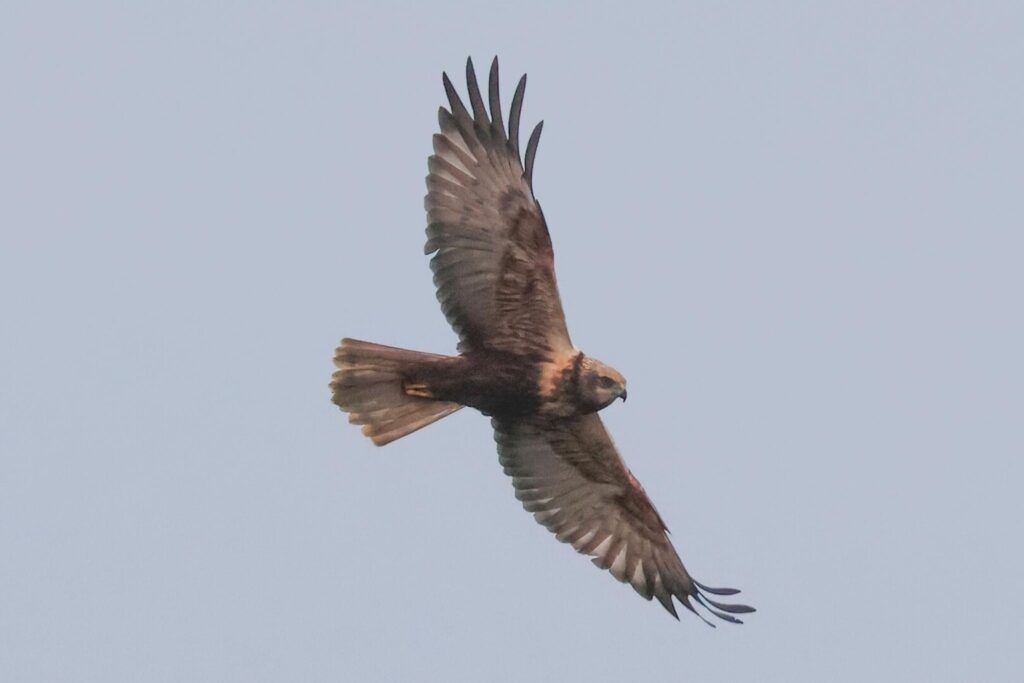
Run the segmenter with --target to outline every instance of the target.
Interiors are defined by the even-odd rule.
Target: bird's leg
[[[404,390],[406,395],[429,399],[433,399],[435,397],[426,384],[420,383],[404,383]]]

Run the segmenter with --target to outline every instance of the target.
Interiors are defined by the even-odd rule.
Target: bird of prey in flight
[[[426,181],[427,241],[425,246],[442,310],[459,338],[458,355],[448,356],[412,351],[346,338],[336,350],[332,399],[377,446],[388,444],[469,405],[491,418],[501,465],[512,480],[516,496],[543,526],[648,600],[655,598],[678,620],[673,598],[700,617],[694,602],[725,622],[742,623],[735,615],[754,611],[750,606],[724,603],[709,597],[738,594],[735,589],[709,587],[691,578],[668,537],[667,528],[639,482],[626,467],[597,413],[619,398],[627,399],[626,380],[618,371],[577,349],[570,340],[556,283],[552,245],[544,216],[533,190],[532,175],[542,122],[530,134],[524,157],[520,157],[519,130],[526,76],[514,91],[506,129],[499,96],[497,58],[490,70],[486,105],[470,60],[467,64],[468,110],[445,73],[442,80],[451,109],[439,108],[440,133],[435,133]]]

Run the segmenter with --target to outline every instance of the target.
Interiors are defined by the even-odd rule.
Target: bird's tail
[[[333,402],[349,415],[349,422],[363,426],[361,431],[378,446],[382,446],[431,424],[461,408],[461,404],[411,395],[405,381],[406,373],[417,365],[447,358],[439,355],[407,350],[345,338],[337,349],[334,361],[338,369],[334,374],[330,385]]]

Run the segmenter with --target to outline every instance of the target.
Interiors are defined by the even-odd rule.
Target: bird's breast
[[[538,413],[551,417],[568,417],[578,413],[578,385],[582,353],[576,350],[553,357],[541,364],[539,373],[538,392],[541,399]]]

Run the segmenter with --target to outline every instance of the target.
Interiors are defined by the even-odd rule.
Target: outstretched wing
[[[722,620],[742,624],[734,615],[755,611],[747,605],[724,604],[707,596],[738,594],[736,589],[710,588],[691,579],[667,535],[666,527],[644,491],[622,460],[597,413],[566,421],[521,421],[492,419],[500,462],[512,478],[516,496],[537,520],[555,534],[558,540],[572,545],[578,552],[592,556],[596,566],[610,571],[619,581],[628,582],[644,599],[656,598],[677,619],[673,596],[685,607],[696,614],[691,598]]]
[[[468,112],[445,73],[443,80],[452,111],[439,109],[440,133],[433,135],[434,154],[429,159],[428,191],[425,201],[428,218],[426,254],[436,253],[430,263],[444,314],[460,338],[459,350],[492,350],[519,353],[565,351],[572,349],[556,284],[552,246],[544,217],[532,191],[532,169],[542,124],[538,124],[528,142],[524,166],[519,155],[518,128],[526,77],[521,78],[511,105],[508,135],[503,124],[498,83],[498,65],[496,57],[490,69],[489,90],[490,116],[485,108],[470,59],[467,63],[467,80],[472,113]]]

